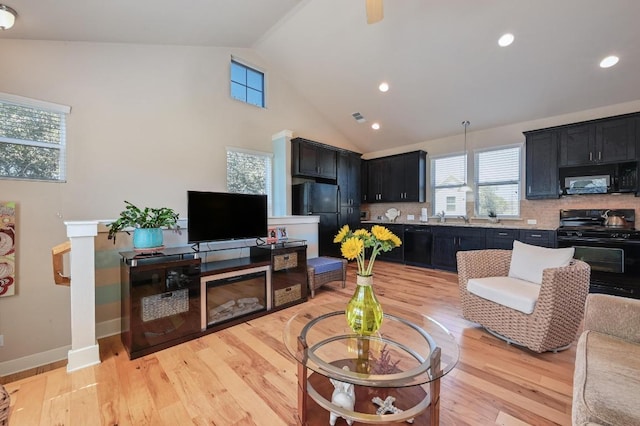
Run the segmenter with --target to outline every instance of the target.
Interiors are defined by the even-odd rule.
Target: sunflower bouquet
[[[358,275],[363,276],[371,276],[375,259],[380,252],[387,252],[402,244],[401,239],[388,229],[383,226],[377,225],[372,226],[371,231],[365,229],[351,230],[347,224],[340,229],[333,242],[341,244],[341,250],[342,256],[348,260],[356,259],[358,267]],[[365,254],[365,249],[372,249],[368,264],[366,263]]]

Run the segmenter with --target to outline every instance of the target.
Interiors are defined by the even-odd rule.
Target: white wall
[[[0,199],[17,201],[17,295],[0,299],[0,334],[4,334],[4,347],[0,347],[0,363],[64,347],[70,343],[69,288],[53,285],[50,249],[67,239],[63,220],[114,219],[124,207],[124,200],[147,206],[169,206],[186,218],[186,190],[226,190],[225,146],[232,146],[267,152],[272,152],[272,135],[284,129],[291,129],[295,135],[320,140],[348,148],[351,144],[330,125],[277,74],[269,72],[270,66],[249,49],[0,40],[0,91],[71,106],[67,124],[68,156],[68,183],[52,183],[0,180]],[[267,70],[267,109],[262,109],[233,100],[229,96],[229,62],[231,53]]]

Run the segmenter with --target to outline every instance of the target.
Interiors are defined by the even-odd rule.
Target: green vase
[[[373,276],[362,276],[358,275],[356,283],[357,284],[355,292],[348,304],[345,312],[348,324],[353,331],[357,334],[364,335],[370,335],[376,333],[382,324],[383,318],[383,313],[382,308],[374,293],[372,285],[373,281]]]

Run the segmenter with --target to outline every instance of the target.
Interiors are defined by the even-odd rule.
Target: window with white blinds
[[[478,216],[487,216],[492,210],[498,216],[519,216],[520,164],[521,146],[512,147],[476,152],[475,156],[476,172],[476,211]]]
[[[466,192],[460,190],[465,183],[465,170],[466,154],[459,155],[436,158],[431,158],[431,175],[434,215],[444,211],[446,216],[453,216],[466,215]]]
[[[71,111],[69,107],[8,94],[0,93],[0,178],[38,180],[64,182],[66,178],[66,115]]]
[[[272,154],[227,147],[227,188],[228,192],[250,194],[267,194],[267,207],[270,215],[272,211]]]

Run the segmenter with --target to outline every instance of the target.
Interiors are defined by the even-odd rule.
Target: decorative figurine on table
[[[333,379],[329,379],[334,386],[331,403],[341,407],[353,411],[355,404],[355,394],[354,385]],[[334,426],[338,417],[343,417],[331,411],[330,416],[330,425]],[[353,424],[354,420],[345,419],[349,426]],[[348,367],[344,365],[343,370],[350,371]]]
[[[404,411],[394,406],[394,401],[395,403],[396,398],[392,396],[387,396],[385,400],[383,400],[379,397],[375,396],[372,400],[373,403],[379,406],[376,413],[378,415],[383,415],[389,413],[394,414],[398,414]],[[409,419],[405,421],[408,423],[414,423],[414,418]]]

